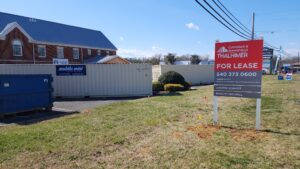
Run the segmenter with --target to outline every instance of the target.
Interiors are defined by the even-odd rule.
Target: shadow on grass
[[[258,130],[258,132],[272,133],[273,134],[285,135],[292,136],[290,135],[296,136],[300,136],[300,133],[296,133],[292,132],[293,133],[285,132],[277,131],[270,129],[265,129],[263,130]],[[256,129],[242,128],[238,128],[230,126],[220,126],[223,128],[232,130],[241,131],[251,130],[255,130]]]
[[[162,93],[158,93],[152,96],[182,96],[182,94],[177,92],[169,92],[171,93],[167,92],[160,92]]]
[[[0,127],[1,127],[14,124],[25,125],[29,125],[39,123],[43,121],[45,121],[57,118],[74,114],[78,113],[80,112],[71,112],[57,111],[53,110],[55,111],[47,112],[35,111],[20,113],[12,115],[7,115],[3,117],[0,118]]]
[[[277,131],[270,129],[264,129],[266,130],[262,130],[260,131],[270,133],[284,135],[289,135],[300,136],[300,133],[291,133],[285,132]]]
[[[118,100],[134,100],[144,98],[147,96],[142,97],[142,96],[125,97],[91,97],[85,96],[87,97],[79,98],[65,98],[59,97],[55,98],[55,102],[59,102],[74,101],[101,101]]]

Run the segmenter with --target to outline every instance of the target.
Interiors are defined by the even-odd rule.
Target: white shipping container
[[[214,65],[156,65],[158,66],[153,66],[152,70],[153,74],[153,81],[157,81],[161,74],[165,73],[169,71],[174,71],[179,73],[184,77],[187,82],[191,82],[193,85],[202,84],[210,84],[214,82]]]
[[[151,65],[145,64],[92,64],[86,65],[86,76],[56,76],[56,65],[40,65],[34,64],[27,65],[19,64],[0,64],[0,74],[50,74],[53,76],[53,80],[54,96],[57,97],[119,97],[146,96],[152,96],[152,69]]]

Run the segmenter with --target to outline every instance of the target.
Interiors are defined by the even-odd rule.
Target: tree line
[[[173,65],[177,62],[175,61],[190,61],[190,64],[198,64],[202,61],[207,61],[209,58],[209,56],[201,56],[196,54],[188,55],[183,55],[179,56],[173,53],[169,53],[166,55],[158,54],[148,58],[145,57],[141,58],[127,58],[125,59],[132,63],[146,63],[154,65],[159,65],[161,61],[164,61],[164,63],[169,65]]]

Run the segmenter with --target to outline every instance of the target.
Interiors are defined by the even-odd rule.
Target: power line
[[[214,9],[206,0],[203,0],[209,7],[211,9],[220,17],[228,24],[234,29],[243,35],[249,38],[251,38],[249,34],[246,34],[242,32],[234,26],[229,22],[220,14],[219,13],[219,12]]]
[[[217,0],[219,4],[219,6],[215,0],[212,0],[221,11],[236,25],[241,29],[247,33],[249,34],[246,34],[242,32],[230,23],[215,9],[205,0],[203,0],[209,7],[211,9],[222,19],[221,21],[217,16],[216,16],[201,3],[197,0],[195,0],[198,5],[199,5],[207,12],[219,22],[228,29],[232,32],[241,37],[248,40],[249,39],[251,39],[250,34],[249,36],[250,29],[248,28],[227,9],[220,1],[221,0]],[[275,46],[270,44],[264,40],[264,46],[271,48],[275,49],[273,50],[281,51],[284,55],[288,56],[291,54],[289,54],[281,48],[275,47]],[[254,35],[256,39],[259,39],[257,35],[255,33]],[[228,24],[225,24],[222,20],[223,20]],[[222,5],[223,9],[221,7]],[[230,14],[231,16],[231,17],[229,16]],[[231,18],[233,17],[234,19]],[[235,19],[236,21],[233,20]],[[228,12],[225,12],[226,11]],[[231,26],[228,26],[229,25]],[[244,28],[241,28],[242,27]]]
[[[234,18],[239,24],[240,22],[241,27],[242,26],[250,32],[252,31],[248,28],[240,21],[226,8],[219,0],[217,0],[220,5]]]
[[[217,0],[217,2],[214,0],[212,0],[221,11],[233,22],[240,28],[246,32],[250,33],[252,31],[244,25],[235,15],[231,12],[226,7],[220,0]],[[264,42],[265,46],[275,49],[275,50],[279,50],[279,48],[269,44],[270,43]],[[258,37],[255,33],[254,37],[258,39]],[[233,21],[236,20],[237,22]],[[221,7],[222,5],[222,9]],[[235,19],[232,19],[233,18]],[[244,28],[241,28],[242,27]]]
[[[244,25],[230,12],[229,13],[229,9],[228,11],[226,7],[225,9],[225,6],[218,0],[219,4],[214,0],[212,0],[217,7],[225,14],[228,18],[240,28],[247,33],[251,34],[251,31]],[[223,7],[223,8],[220,6],[221,4]],[[225,10],[227,11],[224,11]],[[232,16],[229,16],[230,15]]]
[[[197,0],[195,0],[198,5],[199,5],[207,12],[218,21],[224,26],[231,31],[237,35],[245,39],[249,39],[249,38],[242,35],[238,33],[232,29],[223,22],[213,14],[202,4]]]

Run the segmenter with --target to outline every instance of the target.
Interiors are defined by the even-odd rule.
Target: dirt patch
[[[268,134],[267,133],[254,130],[249,130],[243,129],[245,130],[231,129],[227,129],[233,139],[237,141],[249,141],[260,140],[264,139],[268,137]]]
[[[173,133],[173,137],[177,139],[178,139],[182,138],[183,134],[180,132],[177,131]]]
[[[200,139],[211,139],[215,132],[220,131],[218,130],[223,129],[226,131],[230,134],[231,138],[237,141],[250,141],[266,139],[268,137],[268,133],[254,130],[246,129],[236,129],[228,128],[220,126],[213,126],[209,125],[205,126],[203,125],[200,125],[196,126],[188,127],[187,130],[188,131],[195,133]],[[173,135],[175,136],[175,132]]]
[[[151,150],[149,146],[144,146],[146,147],[142,147],[140,148],[136,151],[137,157],[144,157],[149,156],[149,155],[151,151]]]
[[[200,126],[189,127],[188,126],[187,131],[190,131],[196,134],[197,134],[197,136],[201,139],[211,139],[214,133],[218,131],[221,128],[217,126],[204,126],[198,125]]]

